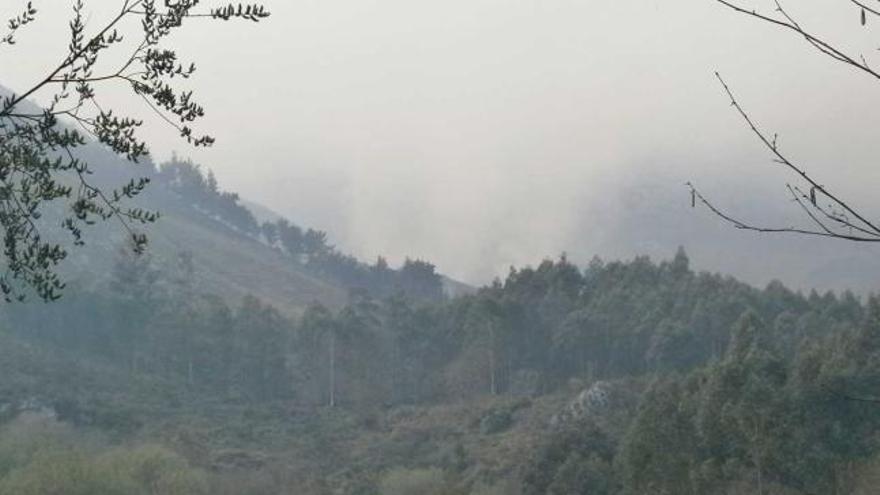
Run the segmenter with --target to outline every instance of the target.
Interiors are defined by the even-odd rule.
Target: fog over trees
[[[64,5],[34,0],[1,7],[0,66],[15,68],[0,75],[0,290],[0,494],[498,495],[873,494],[880,476],[880,302],[872,158],[875,36],[880,9],[865,1],[792,5],[778,1],[695,0],[606,5],[488,0],[424,2],[220,4],[205,1],[73,0]]]

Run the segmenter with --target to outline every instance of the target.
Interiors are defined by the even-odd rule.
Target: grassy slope
[[[137,206],[160,213],[163,217],[155,224],[134,228],[145,232],[150,240],[150,254],[160,264],[170,265],[181,251],[193,253],[199,283],[205,292],[223,297],[235,305],[244,295],[251,294],[289,314],[296,315],[310,302],[319,301],[330,306],[342,305],[347,299],[347,290],[311,275],[288,261],[275,251],[255,240],[241,234],[201,212],[162,185],[154,183],[150,185],[145,193],[127,206]],[[69,248],[69,256],[59,269],[71,287],[93,286],[106,277],[121,248],[127,245],[127,232],[115,219],[84,228],[86,245],[83,249],[70,247],[70,236],[59,228],[61,217],[69,214],[67,202],[59,200],[49,205],[42,212],[44,216],[38,224],[44,239],[59,241]],[[131,179],[148,175],[149,158],[136,165],[124,160],[98,145],[91,143],[76,150],[77,157],[88,163],[93,171],[90,182],[108,190],[120,187]],[[258,218],[275,215],[271,211],[253,203],[247,203]],[[72,177],[60,174],[58,178],[65,183],[78,184]],[[22,107],[34,113],[40,110],[26,101]],[[0,85],[0,97],[10,94],[10,90]]]
[[[330,306],[344,304],[348,292],[341,287],[311,275],[275,250],[198,210],[174,193],[157,184],[151,186],[149,193],[137,200],[137,205],[161,213],[161,218],[154,224],[135,227],[148,235],[149,241],[148,253],[159,267],[171,271],[180,252],[192,253],[195,267],[196,286],[200,291],[223,297],[232,305],[237,305],[244,295],[253,295],[290,315],[296,315],[309,303],[319,301]],[[86,247],[71,248],[69,258],[62,267],[66,279],[74,286],[93,286],[106,281],[114,262],[127,246],[125,229],[118,222],[110,221],[90,227],[86,233]]]
[[[315,300],[330,305],[343,304],[348,293],[342,288],[312,276],[292,263],[276,251],[247,236],[240,234],[224,224],[181,204],[166,206],[162,211],[165,215],[151,231],[154,251],[168,255],[186,250],[193,254],[199,284],[208,292],[219,295],[235,303],[244,295],[251,294],[287,312],[295,312]]]

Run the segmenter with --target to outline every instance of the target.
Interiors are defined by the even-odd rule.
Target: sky
[[[406,255],[431,260],[446,274],[477,284],[517,267],[563,253],[582,262],[597,254],[610,258],[637,254],[672,255],[673,244],[695,245],[692,257],[708,267],[738,270],[759,281],[776,276],[774,265],[746,256],[734,261],[722,244],[706,242],[705,236],[723,235],[715,218],[684,208],[689,199],[683,182],[694,181],[704,192],[746,212],[782,196],[785,180],[729,105],[713,72],[719,70],[743,103],[806,168],[841,191],[870,205],[879,172],[873,161],[879,115],[868,110],[878,104],[877,82],[814,53],[802,40],[728,10],[713,0],[551,0],[266,0],[273,17],[260,24],[195,21],[170,41],[185,59],[195,61],[199,69],[191,84],[208,113],[198,128],[218,138],[214,148],[193,151],[119,88],[103,88],[107,104],[148,120],[143,134],[159,162],[176,152],[214,169],[223,187],[265,205],[301,225],[325,229],[340,248],[369,261],[382,254],[399,263]],[[33,28],[21,33],[17,46],[0,50],[0,82],[15,89],[27,88],[63,56],[70,1],[33,0],[41,16]],[[791,1],[790,9],[805,25],[874,61],[879,30],[859,27],[857,10],[837,0],[812,0],[807,6]],[[97,26],[121,5],[121,0],[86,0],[90,26]],[[760,251],[763,241],[735,234],[749,254]],[[771,1],[742,2],[772,14]],[[805,270],[818,260],[799,260]],[[871,256],[870,247],[858,247],[860,254]],[[802,269],[795,263],[785,273]]]

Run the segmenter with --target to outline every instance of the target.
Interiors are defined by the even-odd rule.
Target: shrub
[[[27,465],[13,470],[0,481],[0,495],[38,495],[53,494],[78,495],[126,495],[140,493],[129,479],[125,479],[109,471],[102,470],[82,453],[69,451],[43,452],[36,455]]]
[[[177,454],[159,446],[147,445],[133,449],[119,449],[103,455],[97,462],[102,471],[113,477],[123,479],[138,487],[144,493],[159,495],[196,495],[208,492],[206,477],[200,471],[190,468],[186,460]]]
[[[506,410],[493,409],[480,419],[480,432],[487,435],[504,432],[511,427],[513,423],[513,418],[510,412]]]
[[[382,479],[379,485],[379,494],[384,495],[440,495],[446,493],[447,487],[447,481],[443,472],[437,468],[423,469],[413,469],[395,468],[388,472]]]

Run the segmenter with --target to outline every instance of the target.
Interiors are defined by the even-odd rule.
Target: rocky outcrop
[[[583,390],[570,402],[566,406],[563,410],[556,414],[551,419],[551,426],[558,426],[566,423],[583,419],[588,417],[601,415],[611,407],[613,400],[613,385],[605,381],[596,381],[589,387]]]

